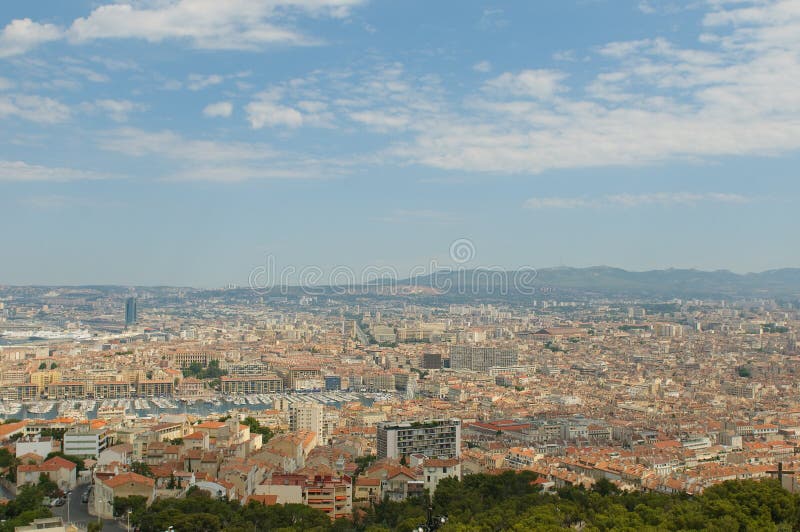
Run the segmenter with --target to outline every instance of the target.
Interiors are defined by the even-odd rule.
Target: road
[[[81,502],[81,498],[87,487],[86,485],[79,485],[68,498],[69,512],[69,521],[75,524],[80,528],[85,529],[89,521],[97,521],[97,517],[88,514],[88,504]],[[103,520],[103,530],[113,532],[126,532],[126,527],[125,523],[120,523],[114,520]],[[61,517],[66,523],[67,519],[67,504],[63,506],[51,508],[52,513],[56,516]]]

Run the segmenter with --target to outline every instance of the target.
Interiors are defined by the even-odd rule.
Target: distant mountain
[[[510,295],[528,295],[532,286],[534,294],[574,292],[610,296],[637,296],[718,298],[747,297],[800,298],[800,268],[787,268],[756,273],[738,274],[726,270],[706,271],[691,269],[671,269],[643,271],[639,272],[604,266],[581,268],[560,267],[539,269],[535,273],[528,271],[513,271],[501,272],[477,269],[448,272],[444,271],[411,279],[402,283],[414,286],[432,286],[450,294],[498,295],[499,291],[504,290]]]
[[[683,298],[720,299],[751,298],[770,298],[786,300],[800,300],[800,268],[785,268],[756,273],[738,274],[727,270],[707,271],[692,269],[673,269],[634,271],[605,266],[582,268],[560,267],[511,271],[481,269],[440,271],[408,279],[383,279],[362,285],[350,286],[317,286],[305,288],[295,285],[253,290],[246,286],[234,289],[207,289],[159,286],[155,287],[136,286],[136,294],[145,299],[154,298],[159,302],[170,301],[218,299],[245,301],[259,301],[264,298],[319,296],[347,300],[362,297],[391,297],[412,298],[418,301],[430,299],[435,302],[514,301],[522,303],[535,299],[567,299],[593,297],[659,299]],[[102,286],[0,286],[0,293],[19,299],[41,300],[44,305],[50,297],[90,301],[105,297],[123,298],[131,295],[131,287],[106,285]]]

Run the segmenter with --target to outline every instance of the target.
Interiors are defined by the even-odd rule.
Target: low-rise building
[[[76,485],[77,481],[77,466],[75,463],[58,456],[52,458],[40,464],[22,464],[17,467],[17,487],[34,484],[38,483],[41,476],[43,475],[47,477],[57,485],[60,489],[65,491],[73,489]]]
[[[67,431],[64,435],[64,454],[84,458],[92,458],[96,459],[102,451],[108,447],[108,436],[105,430],[101,429],[93,429],[86,427],[77,427]]]
[[[113,519],[113,499],[134,496],[140,496],[146,498],[148,507],[154,499],[155,480],[132,472],[127,472],[119,474],[107,479],[97,478],[95,483],[94,502],[96,516],[105,519]]]

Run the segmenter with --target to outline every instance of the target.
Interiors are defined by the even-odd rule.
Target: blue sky
[[[402,274],[417,265],[448,264],[451,241],[469,238],[476,252],[466,266],[532,267],[610,265],[633,269],[676,267],[754,271],[800,265],[800,248],[796,247],[800,118],[800,4],[795,0],[582,0],[491,2],[324,0],[135,0],[117,1],[5,0],[0,7],[0,207],[3,217],[0,284],[78,284],[101,283],[213,286],[246,282],[251,271],[272,255],[279,267],[393,266]]]

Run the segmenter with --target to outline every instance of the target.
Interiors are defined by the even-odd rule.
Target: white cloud
[[[751,198],[731,193],[702,193],[680,192],[659,192],[643,194],[623,194],[607,195],[595,198],[579,197],[537,197],[528,199],[523,205],[528,209],[563,209],[617,207],[626,207],[630,208],[655,205],[666,206],[680,205],[691,206],[701,203],[743,204],[750,202]]]
[[[485,60],[477,63],[472,66],[473,70],[477,72],[486,73],[490,72],[492,68],[491,62]]]
[[[22,54],[39,45],[44,43],[61,39],[63,36],[63,31],[55,25],[49,24],[41,24],[26,18],[13,20],[0,32],[0,58],[5,57]]]
[[[6,181],[35,182],[61,182],[104,179],[112,176],[95,172],[66,168],[62,168],[33,165],[20,161],[4,161],[0,160],[0,182]]]
[[[714,12],[705,18],[706,29],[715,33],[703,36],[696,46],[679,47],[662,38],[612,43],[597,50],[603,57],[602,70],[591,81],[569,85],[560,72],[535,70],[503,73],[486,84],[482,92],[459,101],[452,98],[445,108],[433,113],[411,113],[410,120],[416,133],[411,138],[396,140],[386,153],[402,164],[414,163],[446,170],[533,174],[555,169],[653,164],[671,160],[695,160],[713,157],[752,155],[770,156],[800,149],[800,38],[800,5],[795,1],[773,0],[714,1]]]
[[[515,96],[530,97],[544,100],[549,99],[566,89],[561,83],[568,75],[557,71],[539,69],[541,70],[524,70],[517,73],[506,72],[486,83],[486,87],[504,94]]]
[[[279,95],[273,92],[266,91],[258,95],[256,99],[246,105],[245,110],[249,123],[253,129],[260,129],[266,126],[270,127],[283,126],[294,128],[299,127],[303,125],[303,115],[296,109],[279,103]]]
[[[349,161],[313,157],[308,154],[295,154],[276,151],[268,145],[260,143],[236,142],[226,142],[186,138],[172,131],[150,132],[134,128],[122,128],[105,132],[97,141],[100,148],[139,158],[147,158],[153,169],[153,175],[156,179],[172,181],[205,181],[223,183],[234,183],[248,180],[265,179],[322,179],[336,177],[347,173],[351,165]]]
[[[233,103],[226,101],[222,101],[207,105],[203,110],[203,114],[208,117],[231,117],[233,110]]]
[[[393,115],[378,111],[359,111],[350,114],[350,118],[355,121],[372,127],[375,129],[384,131],[389,130],[404,129],[409,123],[409,117],[401,115]]]
[[[0,57],[7,57],[24,53],[41,44],[66,38],[74,44],[103,39],[139,39],[156,43],[168,40],[182,40],[197,48],[221,50],[258,50],[268,45],[289,45],[296,46],[319,44],[318,40],[292,29],[298,15],[342,19],[349,16],[351,9],[362,4],[367,0],[230,0],[218,1],[196,0],[122,0],[110,4],[98,6],[86,16],[75,19],[67,29],[55,25],[38,23],[28,18],[12,20],[0,33]]]
[[[117,130],[105,132],[97,141],[101,148],[134,156],[145,156],[156,155],[169,159],[192,162],[215,163],[223,163],[266,160],[275,157],[276,153],[270,146],[258,143],[232,142],[187,139],[177,133],[167,130],[156,132],[150,132],[134,128],[123,128]]]
[[[444,98],[439,77],[435,75],[423,75],[408,80],[403,65],[395,62],[359,71],[315,71],[306,76],[271,86],[257,95],[245,108],[250,125],[256,129],[267,126],[342,128],[349,132],[359,131],[365,128],[380,132],[417,130],[419,114],[434,116],[442,109]],[[377,160],[381,155],[375,154],[361,157]]]
[[[165,181],[201,181],[221,183],[236,183],[250,180],[273,179],[316,179],[322,177],[318,174],[304,169],[300,166],[296,167],[261,166],[201,166],[175,172],[164,176]]]
[[[17,117],[34,122],[49,124],[62,122],[68,119],[71,114],[69,107],[51,98],[34,95],[11,94],[13,95],[0,95],[0,119],[6,117]]]
[[[72,66],[67,69],[71,72],[77,74],[83,77],[87,80],[91,82],[98,83],[105,83],[110,81],[110,79],[107,75],[100,73],[88,68],[77,66]]]
[[[146,105],[128,100],[106,99],[98,99],[91,103],[87,102],[82,105],[82,108],[87,111],[99,111],[104,113],[115,122],[123,122],[127,121],[129,114],[146,109]]]
[[[671,15],[679,13],[683,11],[694,10],[704,6],[706,2],[702,0],[698,1],[681,0],[681,2],[676,2],[665,0],[641,0],[637,7],[643,13],[651,15],[655,14],[662,15]]]
[[[224,77],[216,74],[207,76],[196,74],[190,74],[186,85],[189,90],[196,91],[215,85],[222,83],[224,81]]]
[[[75,20],[69,30],[70,39],[78,42],[109,38],[135,38],[157,43],[169,39],[180,39],[189,41],[196,48],[254,50],[269,44],[298,45],[314,44],[315,40],[283,25],[284,19],[296,13],[337,18],[346,17],[352,7],[362,4],[362,0],[227,0],[223,2],[209,1],[199,2],[192,0],[163,0],[146,4],[139,2],[122,2],[98,7],[87,16]]]
[[[561,62],[573,62],[577,61],[576,55],[574,50],[563,50],[555,52],[552,56],[553,60]]]
[[[170,89],[180,89],[185,85],[190,91],[198,91],[213,86],[221,84],[230,79],[240,79],[249,77],[252,73],[251,71],[243,71],[230,74],[212,74],[206,75],[193,73],[189,75],[185,84],[175,80],[168,82]]]

